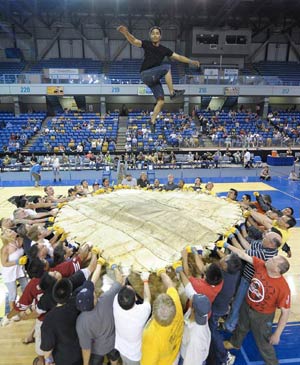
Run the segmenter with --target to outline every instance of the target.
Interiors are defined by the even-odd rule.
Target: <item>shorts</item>
[[[92,365],[103,365],[104,363],[104,361],[105,355],[101,355],[95,354],[92,353],[91,355],[89,364]],[[114,349],[107,354],[106,355],[108,359],[109,360],[113,361],[117,361],[120,357],[120,354],[118,350]]]
[[[163,87],[161,83],[160,79],[167,74],[171,67],[169,64],[162,64],[162,65],[155,67],[151,68],[141,72],[141,80],[150,88],[154,95],[156,99],[160,98],[164,98],[164,94]]]
[[[34,333],[35,341],[35,351],[38,356],[44,356],[45,354],[45,352],[41,350],[41,327],[43,323],[43,322],[38,319],[36,319],[35,324],[35,335]]]
[[[34,173],[33,171],[32,176],[36,182],[39,182],[41,179],[41,175],[37,173]]]

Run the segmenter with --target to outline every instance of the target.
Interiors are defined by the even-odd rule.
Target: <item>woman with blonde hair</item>
[[[17,280],[21,287],[22,291],[24,290],[27,284],[27,279],[25,275],[24,266],[22,266],[26,264],[27,258],[24,254],[24,250],[22,246],[23,240],[18,236],[16,232],[10,229],[5,229],[2,234],[1,238],[3,245],[0,251],[1,255],[2,275],[3,280],[8,290],[8,296],[10,309],[13,309],[14,302],[17,296]]]

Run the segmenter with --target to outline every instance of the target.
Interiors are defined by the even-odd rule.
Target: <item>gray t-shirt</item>
[[[96,305],[92,311],[82,312],[77,319],[76,328],[79,339],[80,345],[82,349],[91,349],[91,354],[104,355],[114,349],[115,341],[115,329],[113,313],[113,304],[114,298],[121,288],[121,284],[115,282],[109,290],[100,296]]]

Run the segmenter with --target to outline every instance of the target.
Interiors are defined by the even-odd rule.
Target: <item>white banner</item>
[[[49,68],[48,71],[50,80],[51,79],[78,79],[79,77],[79,69],[72,68],[68,69],[62,68]]]
[[[210,68],[206,68],[205,70],[204,68],[204,75],[207,76],[218,76],[219,74],[219,69]]]
[[[238,69],[226,69],[225,67],[224,72],[224,76],[238,76]]]

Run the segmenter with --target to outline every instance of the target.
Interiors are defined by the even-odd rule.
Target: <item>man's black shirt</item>
[[[144,60],[141,67],[141,72],[154,67],[160,66],[162,62],[165,57],[170,57],[173,55],[173,51],[168,48],[161,45],[157,47],[153,45],[154,44],[150,41],[144,40],[142,42],[142,47],[144,50]]]

